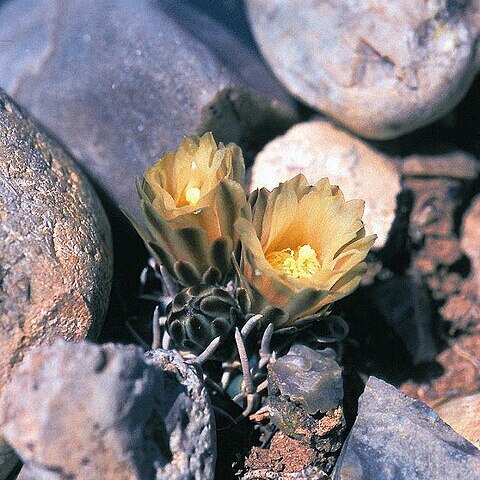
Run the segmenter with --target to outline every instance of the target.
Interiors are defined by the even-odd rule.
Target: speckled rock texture
[[[49,343],[58,337],[74,340],[97,336],[108,306],[113,262],[111,248],[110,229],[102,207],[94,191],[69,156],[43,133],[37,127],[13,102],[6,94],[0,91],[0,398],[9,380],[13,367],[22,360],[24,350],[33,345]],[[4,478],[11,465],[7,458],[7,451],[0,435],[0,478]]]
[[[405,189],[412,192],[414,199],[409,225],[410,246],[415,267],[426,282],[434,299],[447,302],[459,294],[472,295],[464,290],[466,286],[462,279],[468,272],[468,267],[462,271],[461,264],[470,265],[472,278],[476,269],[480,266],[475,267],[478,256],[478,220],[468,221],[469,213],[463,215],[463,223],[470,226],[459,236],[459,214],[464,211],[466,199],[471,197],[480,169],[478,161],[470,154],[460,151],[432,156],[418,155],[408,157],[403,164],[403,185]]]
[[[395,215],[397,196],[401,191],[400,176],[391,159],[345,131],[324,120],[316,120],[295,125],[284,135],[273,140],[256,156],[252,172],[251,189],[265,186],[270,189],[299,173],[303,173],[311,183],[327,176],[332,184],[339,185],[346,199],[365,199],[364,223],[368,234],[375,233],[378,237],[373,248],[378,249],[385,245]]]
[[[275,73],[294,95],[362,136],[379,139],[393,138],[428,124],[444,115],[457,104],[466,92],[478,70],[480,57],[477,46],[480,32],[480,0],[434,0],[430,1],[400,0],[345,0],[333,2],[310,0],[295,2],[283,0],[247,0],[250,22],[260,48]]]
[[[215,419],[208,395],[203,383],[203,374],[193,365],[187,364],[177,352],[158,349],[145,353],[145,358],[148,364],[152,365],[164,372],[164,388],[162,392],[164,408],[159,413],[160,418],[164,418],[166,434],[169,449],[172,453],[172,461],[164,465],[159,466],[156,473],[156,480],[211,480],[214,476],[216,453],[216,440]]]
[[[13,0],[0,5],[0,37],[9,40],[0,51],[0,85],[31,112],[69,148],[88,173],[113,201],[133,212],[137,209],[138,199],[134,184],[135,176],[142,176],[144,171],[166,151],[176,149],[183,136],[213,130],[217,141],[235,142],[243,147],[245,155],[288,127],[295,118],[294,108],[269,71],[258,67],[252,82],[225,64],[225,57],[243,58],[244,65],[253,55],[238,42],[226,42],[222,56],[188,31],[218,30],[217,46],[222,44],[223,26],[207,19],[201,29],[197,24],[181,25],[182,18],[173,19],[161,3],[150,0],[73,0],[66,2],[54,0]]]
[[[358,417],[344,445],[332,476],[334,480],[419,480],[470,479],[477,478],[480,471],[480,450],[459,435],[440,419],[436,413],[420,401],[409,398],[392,386],[377,378],[371,376],[359,401]]]
[[[124,480],[211,479],[216,447],[211,440],[214,430],[210,405],[197,373],[172,352],[154,352],[147,361],[138,347],[108,344],[99,346],[88,342],[72,343],[58,341],[53,346],[36,348],[29,352],[17,370],[5,395],[5,402],[1,413],[5,435],[25,464],[19,478],[25,480]]]

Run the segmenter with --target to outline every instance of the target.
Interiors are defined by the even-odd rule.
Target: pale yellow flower
[[[210,267],[215,267],[222,275],[229,274],[231,263],[230,257],[236,241],[237,235],[234,229],[234,223],[241,213],[247,215],[247,205],[243,186],[245,171],[243,157],[240,149],[234,143],[226,146],[220,143],[218,147],[211,133],[207,133],[200,137],[186,137],[175,152],[168,152],[154,165],[145,172],[143,184],[137,187],[142,200],[142,208],[149,233],[145,240],[158,262],[163,265],[184,285],[198,284]]]
[[[349,294],[357,288],[366,269],[365,258],[375,239],[375,235],[366,236],[362,219],[364,202],[360,200],[345,201],[342,193],[338,187],[332,186],[326,178],[311,187],[303,175],[299,175],[270,191],[262,189],[252,193],[250,201],[253,209],[253,221],[241,218],[235,223],[242,245],[241,271],[251,289],[257,311],[269,306],[278,308],[287,313],[277,322],[277,327],[292,324],[298,319],[323,311],[333,302]]]

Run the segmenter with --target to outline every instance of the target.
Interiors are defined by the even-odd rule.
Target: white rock
[[[469,88],[479,68],[480,0],[438,0],[353,0],[331,1],[305,0],[295,2],[283,0],[246,0],[251,26],[260,49],[274,72],[289,90],[298,98],[363,136],[378,139],[393,138],[421,127],[443,116],[457,104]]]

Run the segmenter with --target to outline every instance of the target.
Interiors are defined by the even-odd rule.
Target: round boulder
[[[478,41],[480,30],[479,0],[467,1],[348,0],[333,2],[310,0],[291,2],[280,0],[247,0],[250,22],[261,51],[276,74],[292,93],[311,106],[323,112],[362,136],[379,139],[393,138],[430,123],[444,115],[456,105],[467,91],[479,67]]]
[[[110,230],[104,211],[94,191],[69,156],[43,134],[31,120],[20,111],[6,94],[0,91],[0,399],[15,367],[22,360],[25,350],[30,346],[49,343],[57,337],[74,340],[97,335],[108,307],[112,270],[112,258]],[[0,479],[5,478],[14,461],[0,435]]]

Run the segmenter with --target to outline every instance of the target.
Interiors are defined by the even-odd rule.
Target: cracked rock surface
[[[138,200],[133,181],[166,151],[176,149],[183,136],[213,130],[216,139],[225,143],[232,141],[243,147],[245,155],[291,125],[295,117],[293,104],[267,69],[220,25],[203,17],[201,27],[188,13],[175,20],[161,3],[148,0],[73,0],[66,2],[55,0],[13,0],[0,5],[0,31],[7,42],[0,49],[0,85],[51,130],[72,152],[89,174],[115,204],[136,212]],[[209,37],[196,38],[193,34],[196,30],[217,32],[217,45],[225,45],[221,53],[207,46]],[[238,74],[222,59],[233,56],[242,64]],[[245,68],[256,72],[251,83],[241,74]],[[24,11],[29,12],[27,21]]]
[[[9,380],[13,369],[22,359],[25,349],[34,345],[49,343],[59,336],[73,341],[96,335],[99,331],[108,305],[113,262],[111,248],[110,229],[103,209],[94,191],[69,156],[45,135],[13,102],[6,94],[0,91],[0,398]],[[13,459],[0,436],[0,479],[4,478],[12,466]]]
[[[26,480],[110,480],[157,480],[178,479],[207,480],[212,478],[215,455],[215,445],[212,441],[214,431],[213,416],[206,393],[196,371],[173,352],[156,351],[145,357],[138,347],[108,344],[99,346],[88,342],[72,343],[57,341],[54,345],[31,350],[17,370],[5,395],[5,402],[1,412],[5,435],[25,464],[19,479]]]
[[[208,480],[213,478],[216,458],[216,442],[215,419],[207,392],[203,384],[202,375],[195,366],[187,364],[177,352],[159,349],[145,353],[145,358],[147,363],[164,372],[164,388],[162,392],[162,405],[157,415],[164,419],[166,433],[169,443],[169,449],[172,453],[172,461],[164,465],[159,466],[156,473],[156,480]]]
[[[358,416],[352,429],[344,445],[332,476],[334,480],[388,480],[461,479],[476,478],[480,469],[480,451],[441,420],[437,414],[423,403],[408,397],[389,384],[375,377],[370,377],[363,394],[360,398]]]
[[[362,136],[379,139],[393,138],[430,123],[444,115],[457,104],[466,92],[478,70],[480,57],[477,47],[480,30],[480,1],[441,0],[423,1],[397,0],[345,0],[332,2],[312,0],[293,2],[281,0],[247,0],[250,22],[260,48],[275,73],[291,92],[309,105],[323,112]]]

